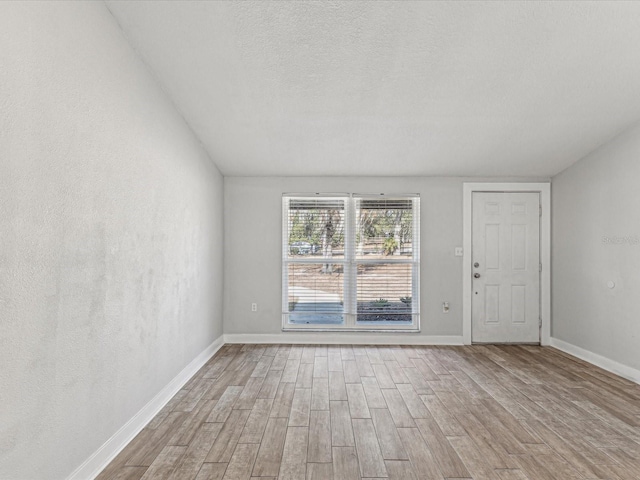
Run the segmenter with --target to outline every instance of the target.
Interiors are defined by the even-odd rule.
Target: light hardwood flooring
[[[173,479],[178,480],[232,479],[331,480],[387,478],[405,480],[424,479],[533,480],[562,479],[640,480],[640,386],[550,348],[519,346],[425,347],[245,345],[225,345],[187,384],[99,476],[99,480]]]

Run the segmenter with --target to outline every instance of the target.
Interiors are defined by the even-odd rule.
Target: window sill
[[[374,329],[366,327],[361,327],[347,328],[349,327],[334,328],[328,327],[324,328],[315,326],[313,327],[300,327],[294,326],[292,327],[283,327],[281,332],[294,332],[298,333],[303,332],[329,332],[333,333],[338,332],[352,332],[385,334],[394,333],[399,333],[416,334],[422,331],[418,328],[406,328],[402,329],[392,328],[376,328]]]

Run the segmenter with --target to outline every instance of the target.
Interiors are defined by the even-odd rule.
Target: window
[[[283,330],[402,330],[417,331],[419,327],[419,195],[287,194],[283,196]]]

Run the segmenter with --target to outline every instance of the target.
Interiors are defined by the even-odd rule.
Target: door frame
[[[540,313],[541,319],[540,344],[545,346],[550,344],[551,328],[551,188],[550,182],[528,183],[472,183],[464,182],[463,188],[463,344],[472,345],[472,221],[473,193],[478,192],[519,193],[539,193],[542,212],[540,220],[540,261],[542,265],[540,280]]]

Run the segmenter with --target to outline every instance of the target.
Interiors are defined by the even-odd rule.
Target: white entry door
[[[477,343],[539,343],[540,339],[540,202],[539,193],[509,193],[495,192],[491,193],[473,192],[472,254],[472,342]]]

